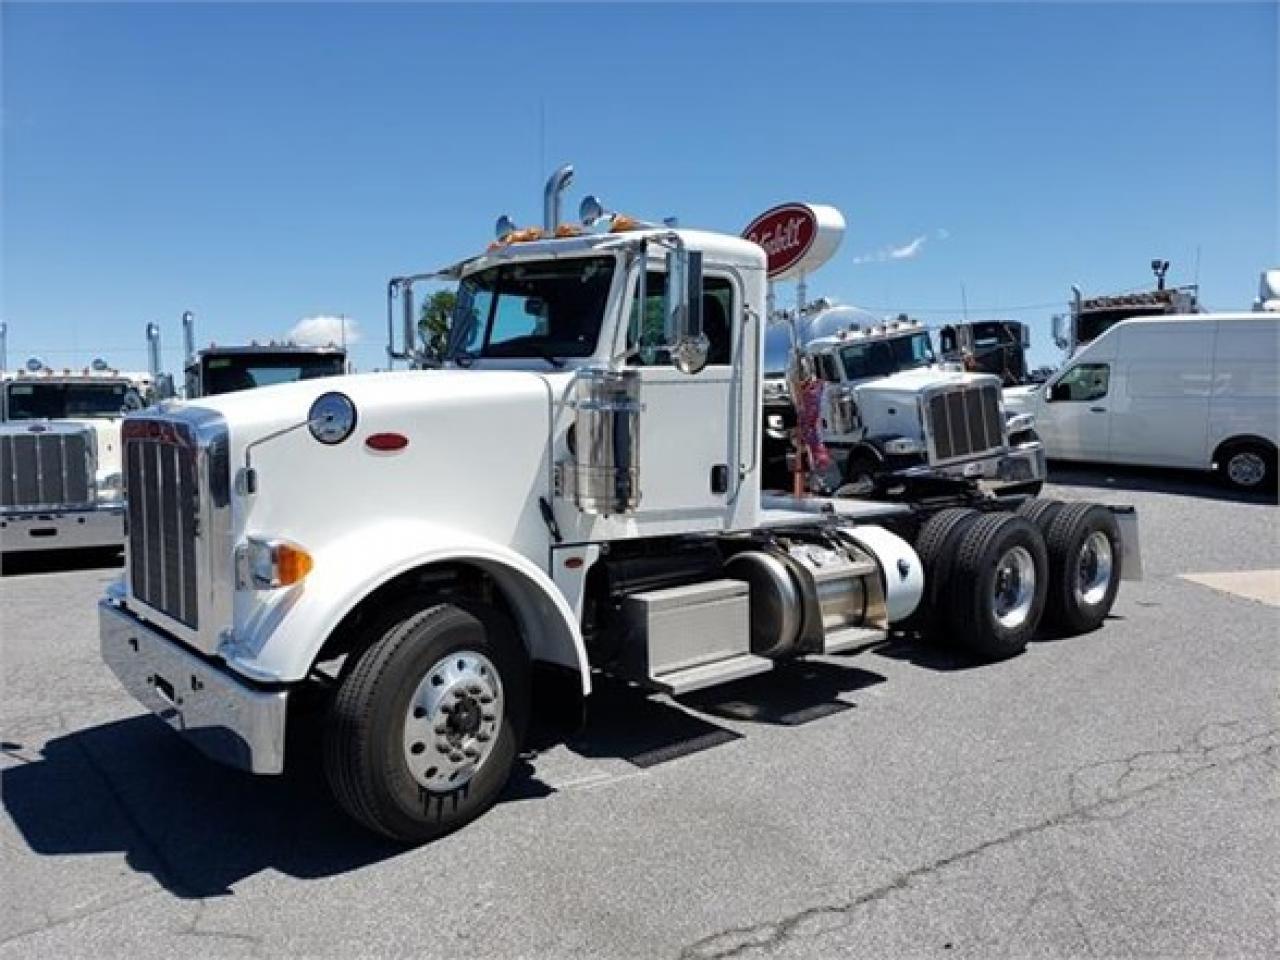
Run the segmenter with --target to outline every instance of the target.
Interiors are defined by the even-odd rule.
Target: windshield
[[[7,385],[6,400],[7,420],[105,418],[121,416],[124,409],[142,409],[143,402],[136,390],[127,381],[80,383],[11,383]]]
[[[904,370],[926,366],[936,361],[927,332],[923,332],[907,337],[852,344],[839,350],[846,380],[858,380],[889,375]]]
[[[277,356],[265,355],[230,355],[205,357],[204,395],[214,395],[258,387],[323,377],[340,375],[344,372],[345,358],[340,355],[323,355],[315,356],[290,354]]]
[[[1012,324],[998,323],[975,323],[973,327],[974,343],[977,348],[988,348],[1006,344],[1018,345],[1020,341],[1019,331]]]
[[[511,264],[494,267],[465,278],[459,285],[446,359],[456,360],[482,357],[559,359],[589,357],[595,352],[614,272],[615,258],[609,255],[575,259]]]

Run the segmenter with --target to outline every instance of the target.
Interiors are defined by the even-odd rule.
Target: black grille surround
[[[925,413],[934,459],[940,463],[980,456],[1004,449],[1005,443],[999,385],[986,383],[973,386],[950,387],[929,397]]]
[[[132,596],[192,630],[199,629],[197,550],[199,507],[198,448],[192,430],[182,422],[128,418],[124,432],[124,476],[129,555],[129,580]]]
[[[0,506],[13,509],[69,508],[90,510],[95,504],[92,456],[92,427],[69,427],[64,424],[36,423],[0,432]]]

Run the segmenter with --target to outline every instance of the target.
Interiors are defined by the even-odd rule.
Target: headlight
[[[120,471],[100,476],[94,481],[98,501],[109,502],[121,501],[123,494],[123,479]]]
[[[313,566],[313,560],[308,552],[297,544],[282,540],[271,540],[251,537],[237,549],[238,585],[242,588],[271,589],[295,584],[307,576]]]
[[[908,455],[921,452],[922,448],[920,444],[916,439],[904,437],[891,439],[884,442],[883,446],[885,453],[892,455]]]
[[[308,414],[308,427],[313,437],[322,444],[333,445],[343,442],[354,430],[357,422],[356,408],[348,396],[339,392],[330,392],[321,395],[313,403]]]

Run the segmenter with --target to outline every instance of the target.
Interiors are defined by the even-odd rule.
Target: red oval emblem
[[[810,251],[818,232],[817,218],[807,205],[796,203],[788,203],[770,209],[751,222],[742,233],[743,237],[761,246],[765,251],[767,259],[767,276],[772,279],[793,267]]]
[[[391,432],[374,433],[367,437],[365,443],[371,449],[378,451],[394,451],[402,449],[408,445],[409,440],[405,435]]]

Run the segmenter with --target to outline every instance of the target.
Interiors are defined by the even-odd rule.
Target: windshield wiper
[[[535,349],[538,356],[546,361],[556,369],[562,369],[565,365],[565,361],[553,354],[545,348],[537,347]]]

